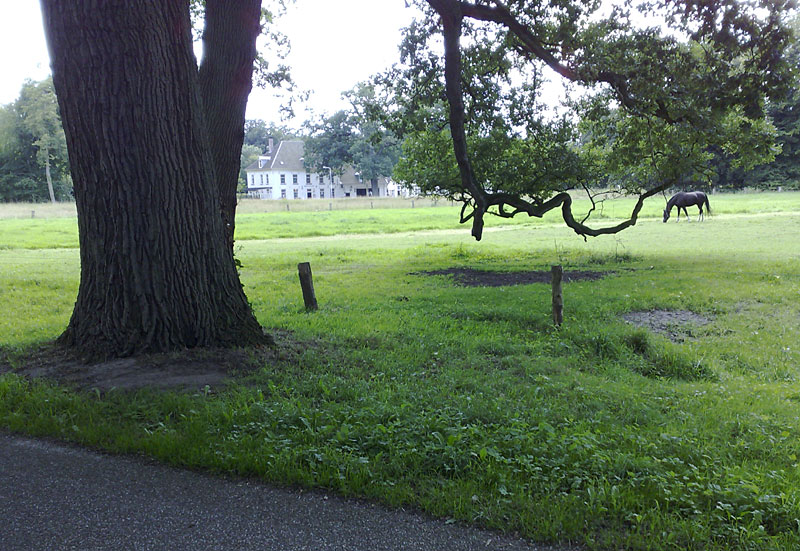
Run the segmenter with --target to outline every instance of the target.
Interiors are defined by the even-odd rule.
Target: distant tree
[[[262,153],[262,150],[258,146],[245,144],[242,148],[241,155],[239,179],[237,191],[241,193],[245,192],[247,187],[247,182],[245,168],[257,160]]]
[[[350,147],[353,164],[365,179],[391,176],[398,161],[401,151],[401,141],[385,124],[386,119],[391,116],[386,110],[387,102],[385,97],[379,97],[379,93],[374,83],[363,81],[342,95],[350,104],[351,119],[355,122],[355,138]]]
[[[793,70],[783,53],[792,37],[784,19],[794,6],[794,1],[744,2],[737,0],[665,0],[610,6],[600,2],[524,0],[499,1],[415,0],[427,15],[408,29],[401,50],[403,64],[379,80],[396,92],[388,112],[401,120],[396,131],[438,146],[443,132],[452,139],[452,154],[441,161],[458,169],[458,181],[445,180],[439,186],[463,203],[462,222],[472,221],[472,235],[480,240],[486,213],[507,217],[523,214],[536,217],[560,207],[565,224],[584,237],[618,232],[635,224],[644,200],[686,179],[709,178],[710,147],[719,147],[745,168],[772,157],[774,129],[765,117],[766,100],[783,96],[793,83]],[[574,218],[569,188],[591,189],[610,182],[638,198],[629,219],[611,227],[593,228]],[[545,67],[585,94],[569,105],[572,115],[554,120],[543,112],[538,96]],[[663,20],[663,27],[641,27],[635,20]]]
[[[800,89],[793,87],[786,98],[768,104],[767,112],[777,130],[777,142],[780,147],[780,151],[773,162],[756,167],[753,171],[744,175],[743,180],[750,185],[769,188],[783,187],[787,189],[800,189]],[[796,37],[787,51],[787,58],[790,64],[800,71],[800,17],[795,17],[790,23]]]
[[[800,189],[800,92],[795,88],[786,100],[769,106],[768,113],[777,130],[777,139],[780,149],[773,162],[756,167],[752,172],[744,175],[743,180],[750,185],[774,189],[780,187],[787,189]]]
[[[26,81],[23,85],[19,98],[7,106],[0,108],[0,177],[0,199],[7,201],[35,201],[69,199],[71,188],[69,181],[65,139],[51,78],[39,82]]]
[[[45,171],[47,186],[51,202],[56,203],[51,171],[51,160],[56,157],[66,158],[66,143],[58,109],[58,105],[51,77],[38,84],[30,81],[26,82],[16,103],[16,107],[21,119],[22,126],[34,139],[33,145],[37,148],[37,160]]]
[[[370,180],[375,178],[391,176],[400,154],[400,142],[381,122],[382,118],[374,110],[383,108],[381,102],[375,98],[375,90],[373,85],[366,83],[360,83],[352,90],[342,95],[352,104],[349,110],[342,110],[308,125],[309,137],[305,139],[305,166],[318,171],[324,166],[331,167],[334,172],[341,174],[345,166],[351,165],[365,179]]]
[[[20,139],[20,131],[17,116],[13,109],[13,105],[6,107],[0,107],[0,201],[7,202],[38,202],[47,200],[48,196],[45,184],[41,179],[41,171],[37,161],[37,152],[32,139]],[[28,135],[22,132],[23,137]]]
[[[354,164],[351,149],[356,139],[356,123],[351,114],[345,111],[341,110],[328,117],[324,117],[316,123],[310,124],[308,128],[310,136],[305,139],[304,156],[304,164],[308,169],[319,170],[326,166],[331,168],[334,173],[341,174],[345,166]]]
[[[26,147],[19,138],[19,129],[18,118],[12,104],[5,106],[0,106],[0,200],[5,202],[20,201],[28,201],[32,202],[46,198],[39,191],[37,194],[37,183],[33,178],[40,171],[36,162],[36,151],[31,142]]]
[[[283,126],[271,124],[259,119],[245,120],[244,130],[245,134],[244,139],[244,145],[257,146],[262,154],[268,149],[269,138],[273,138],[275,144],[283,140],[297,139],[298,135],[293,131]]]
[[[368,123],[365,123],[350,147],[353,165],[359,172],[363,179],[370,180],[382,177],[388,177],[392,175],[399,158],[401,150],[401,142],[392,135],[381,131]]]

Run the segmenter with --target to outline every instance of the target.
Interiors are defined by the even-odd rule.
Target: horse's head
[[[663,212],[663,222],[666,223],[670,216],[669,211],[666,209],[664,209]]]

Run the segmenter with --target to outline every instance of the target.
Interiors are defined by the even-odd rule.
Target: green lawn
[[[449,206],[446,201],[416,200],[415,208],[408,207],[410,200],[391,199],[359,200],[341,199],[334,203],[321,200],[296,201],[291,203],[289,212],[284,211],[286,201],[245,200],[241,205],[236,224],[236,238],[238,242],[254,240],[296,237],[335,236],[345,234],[397,233],[430,230],[459,229],[467,233],[469,227],[459,223],[460,206]],[[31,204],[15,205],[0,205],[0,250],[25,248],[29,249],[78,248],[77,222],[73,204]],[[800,192],[749,194],[721,194],[711,196],[712,214],[741,215],[800,211]],[[541,219],[519,216],[513,219],[502,219],[491,215],[486,218],[486,228],[500,228],[524,226],[563,225],[559,210],[553,210]],[[615,199],[599,204],[593,215],[594,225],[608,224],[612,221],[629,216],[635,203],[632,199]],[[658,197],[646,202],[640,215],[641,219],[660,219],[665,202]],[[574,209],[577,216],[588,211],[589,202],[577,196]],[[698,209],[692,207],[690,217],[695,218]],[[332,211],[326,210],[328,204],[336,204]],[[36,218],[29,218],[30,211],[37,212]],[[357,209],[344,210],[349,204]]]
[[[242,215],[237,224],[237,251],[246,291],[263,326],[290,332],[300,348],[236,385],[215,393],[79,392],[9,375],[0,376],[0,427],[74,441],[115,451],[146,453],[165,462],[370,497],[391,505],[416,507],[438,516],[519,533],[534,540],[580,542],[597,549],[797,549],[800,545],[800,238],[800,193],[711,196],[712,216],[704,223],[660,223],[660,201],[649,204],[640,223],[619,235],[585,241],[551,219],[495,225],[476,243],[451,207]],[[77,288],[79,270],[73,219],[0,220],[0,344],[9,356],[55,337],[66,326]],[[612,273],[599,281],[564,284],[565,322],[559,330],[551,327],[549,285],[459,288],[442,276],[423,276],[417,272],[459,266],[499,270],[548,269],[553,264]],[[621,314],[652,309],[687,309],[712,319],[708,325],[693,327],[679,343],[626,324]],[[296,270],[300,261],[311,261],[320,311],[304,313]],[[619,216],[631,203],[606,203],[605,216]]]

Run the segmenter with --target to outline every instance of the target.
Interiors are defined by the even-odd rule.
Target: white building
[[[392,196],[389,189],[390,180],[386,178],[378,178],[365,181],[350,167],[346,167],[342,176],[334,175],[330,169],[325,169],[320,173],[307,172],[303,164],[304,152],[304,143],[299,140],[281,141],[276,148],[270,138],[267,152],[246,168],[248,197],[264,199],[293,199],[396,196],[398,190],[392,189]]]

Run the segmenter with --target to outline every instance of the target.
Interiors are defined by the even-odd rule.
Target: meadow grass
[[[717,215],[703,223],[662,224],[659,218],[647,218],[620,235],[585,241],[555,222],[490,227],[481,242],[472,241],[467,228],[415,232],[415,217],[449,209],[417,209],[397,224],[399,233],[241,239],[237,244],[243,283],[259,320],[268,328],[290,332],[301,349],[226,388],[207,392],[89,392],[9,375],[0,376],[0,426],[10,430],[52,436],[114,451],[145,453],[172,464],[255,477],[280,484],[320,487],[393,505],[417,507],[437,516],[520,533],[535,540],[579,542],[596,549],[796,549],[800,544],[800,419],[800,353],[800,222],[794,193],[711,201]],[[11,356],[57,336],[67,322],[78,284],[78,255],[75,249],[20,248],[0,235],[0,346]],[[558,330],[549,323],[550,288],[541,284],[506,287],[457,287],[445,276],[425,276],[419,272],[459,266],[503,271],[549,269],[550,265],[609,272],[601,281],[565,283],[565,322]],[[687,309],[712,319],[678,343],[623,322],[621,313],[656,309]],[[304,312],[295,267],[300,261],[311,261],[320,311]],[[324,225],[318,212],[286,218],[283,230]]]
[[[459,221],[460,208],[442,200],[416,199],[414,208],[409,207],[410,199],[377,198],[373,200],[354,199],[287,201],[244,200],[240,202],[236,224],[235,239],[239,242],[252,240],[297,237],[332,236],[348,234],[398,233],[428,230],[467,229]],[[0,250],[12,248],[45,249],[78,247],[78,233],[74,204],[0,204]],[[712,213],[728,215],[777,214],[800,211],[800,192],[745,194],[718,194],[711,197]],[[589,224],[594,226],[609,225],[629,215],[635,205],[632,198],[615,198],[599,204]],[[539,227],[549,225],[563,226],[560,212],[557,208],[540,219],[519,215],[511,220],[487,215],[486,228],[518,226]],[[646,202],[640,214],[642,220],[661,219],[664,200],[653,198]],[[576,195],[574,210],[576,217],[590,208],[588,201]],[[38,214],[35,219],[27,216],[34,208]],[[690,217],[695,218],[698,209],[692,207]],[[328,204],[336,205],[333,210],[326,210]],[[673,222],[677,213],[673,210]]]

